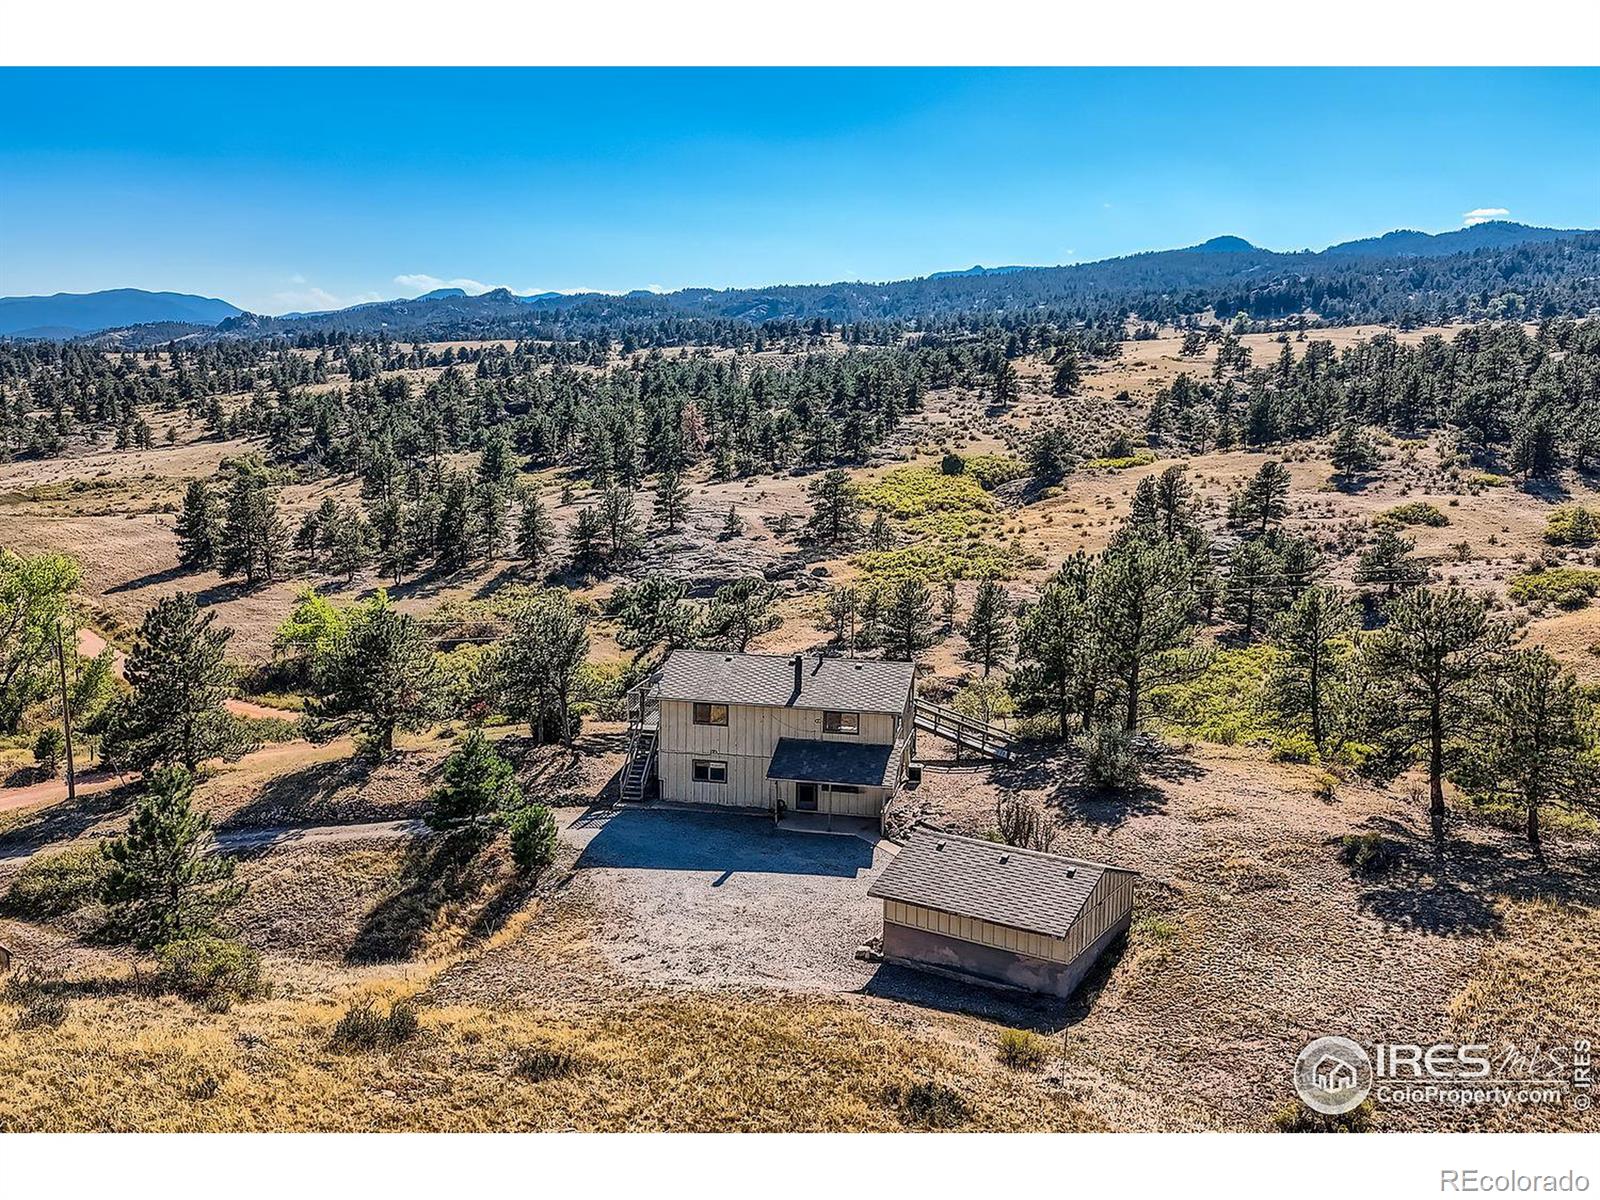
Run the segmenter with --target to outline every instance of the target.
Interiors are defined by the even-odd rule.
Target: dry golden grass
[[[267,1000],[218,1017],[174,1011],[172,1002],[116,996],[79,999],[60,1029],[0,1032],[0,1073],[11,1083],[0,1097],[0,1129],[66,1131],[686,1130],[695,1131],[895,1130],[908,1127],[892,1097],[894,1089],[930,1079],[950,1087],[967,1102],[969,1128],[1082,1130],[1097,1127],[1086,1110],[1040,1080],[1020,1077],[837,1001],[738,1000],[686,997],[609,1006],[603,1011],[423,1009],[417,1037],[391,1051],[350,1054],[330,1050],[327,1038],[345,1003]],[[568,1075],[535,1083],[518,1073],[520,1057],[538,1048],[566,1052],[575,1064]],[[366,990],[391,1000],[410,989],[388,984]]]

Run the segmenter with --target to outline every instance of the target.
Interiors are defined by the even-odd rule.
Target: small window
[[[853,785],[836,785],[830,785],[830,790],[833,794],[848,795],[857,795],[861,791],[860,787]]]
[[[845,712],[828,710],[823,713],[823,725],[824,731],[832,733],[855,734],[859,733],[859,713]]]
[[[696,725],[727,726],[728,722],[728,708],[726,704],[695,703],[693,719]]]
[[[695,759],[692,764],[693,781],[700,782],[722,784],[727,781],[727,765],[725,761]]]

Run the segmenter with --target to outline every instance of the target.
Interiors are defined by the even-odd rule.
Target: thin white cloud
[[[1463,225],[1469,227],[1487,222],[1506,219],[1510,216],[1510,212],[1507,208],[1493,207],[1484,207],[1471,210],[1463,214]]]
[[[394,276],[393,283],[418,295],[443,288],[458,288],[471,295],[478,295],[495,289],[498,285],[487,284],[468,278],[443,279],[424,273],[411,273]]]
[[[351,295],[338,295],[318,286],[311,286],[275,293],[272,297],[274,309],[279,313],[324,311],[349,307],[354,305],[374,302],[388,298],[375,292],[368,292]]]

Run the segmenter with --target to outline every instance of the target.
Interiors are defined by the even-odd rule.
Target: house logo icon
[[[1373,1073],[1371,1061],[1364,1048],[1346,1037],[1330,1036],[1316,1039],[1306,1046],[1297,1057],[1293,1074],[1296,1091],[1309,1108],[1326,1115],[1338,1115],[1352,1111],[1366,1099],[1372,1085]]]

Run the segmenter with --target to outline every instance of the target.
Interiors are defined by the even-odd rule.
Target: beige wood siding
[[[881,788],[861,788],[856,794],[835,792],[826,786],[818,784],[818,813],[877,819],[881,815],[888,791]],[[773,781],[777,787],[786,809],[790,812],[797,812],[795,800],[795,784],[791,781]]]
[[[727,726],[696,725],[693,720],[693,702],[666,700],[660,702],[658,767],[662,799],[671,802],[771,808],[775,785],[764,778],[773,752],[781,736],[863,744],[892,745],[897,737],[895,714],[861,713],[857,735],[823,732],[823,710],[745,705],[729,705]],[[855,797],[837,796],[836,813],[877,817],[882,808],[882,789]],[[726,784],[694,782],[692,763],[696,758],[727,762]],[[783,784],[786,803],[792,805],[792,784]]]
[[[893,900],[884,901],[884,921],[1053,962],[1069,963],[1132,910],[1134,873],[1108,870],[1100,879],[1080,915],[1063,937],[1058,938]]]

